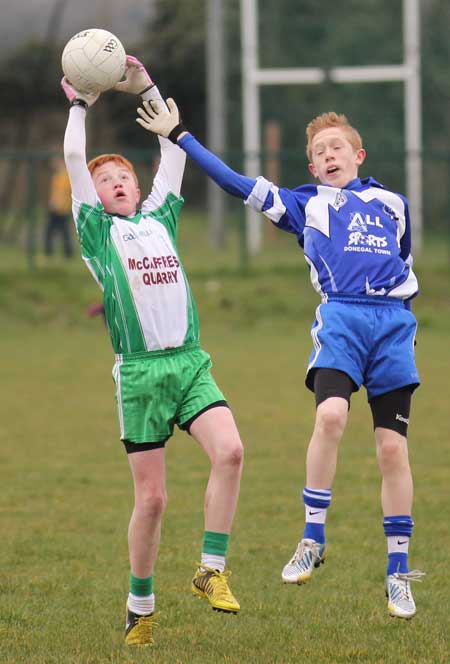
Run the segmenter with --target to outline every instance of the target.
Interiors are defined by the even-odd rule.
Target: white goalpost
[[[414,249],[419,251],[422,245],[422,211],[421,104],[420,81],[420,13],[419,0],[403,0],[403,64],[393,65],[333,67],[329,69],[317,68],[260,68],[258,54],[258,0],[241,0],[241,21],[243,108],[242,117],[245,160],[245,173],[251,177],[260,175],[261,132],[259,91],[262,85],[283,85],[320,84],[328,80],[338,83],[404,82],[404,111],[407,193],[410,207]],[[247,234],[247,249],[250,254],[258,254],[262,244],[261,216],[247,207],[246,212]]]

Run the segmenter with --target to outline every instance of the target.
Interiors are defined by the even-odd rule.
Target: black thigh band
[[[163,448],[167,442],[167,438],[166,440],[157,442],[136,443],[126,440],[122,441],[125,447],[127,454],[131,454],[133,453]]]
[[[190,435],[190,428],[195,420],[202,414],[207,411],[214,408],[222,406],[228,408],[228,403],[224,400],[220,400],[210,404],[203,408],[199,411],[192,417],[185,422],[179,425],[179,428],[186,431]]]
[[[313,380],[316,403],[317,408],[322,402],[331,397],[340,397],[346,399],[350,408],[350,397],[352,393],[357,390],[357,386],[347,373],[335,369],[319,368],[315,371]]]
[[[370,402],[372,412],[374,429],[381,427],[395,431],[401,435],[406,437],[409,422],[411,398],[415,385],[408,385],[373,398]]]

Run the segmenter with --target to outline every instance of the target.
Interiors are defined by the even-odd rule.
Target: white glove
[[[61,86],[65,94],[71,105],[80,105],[86,108],[92,106],[96,102],[100,95],[100,93],[95,93],[81,92],[75,89],[64,75],[61,81]]]
[[[167,108],[162,101],[154,100],[150,102],[144,101],[143,106],[136,109],[140,117],[136,119],[137,123],[150,132],[169,138],[173,143],[177,143],[177,139],[182,133],[187,131],[180,120],[179,111],[175,102],[171,97],[166,100]]]
[[[125,80],[118,82],[113,89],[121,92],[125,92],[138,95],[142,94],[154,85],[154,83],[143,64],[135,57],[127,54],[126,61]]]

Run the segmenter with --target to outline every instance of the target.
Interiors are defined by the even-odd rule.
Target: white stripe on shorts
[[[321,315],[320,309],[321,305],[316,308],[316,318],[318,325],[313,328],[311,332],[314,347],[316,352],[312,360],[308,365],[307,372],[311,369],[317,360],[321,349],[321,344],[318,335],[319,331],[323,328],[323,321]]]
[[[124,421],[122,401],[121,392],[121,380],[120,367],[123,363],[123,359],[121,355],[116,355],[116,361],[113,367],[113,377],[116,384],[117,403],[118,409],[119,422],[120,430],[120,438],[123,439],[125,434],[124,429]]]

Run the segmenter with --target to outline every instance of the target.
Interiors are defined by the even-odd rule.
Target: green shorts
[[[119,416],[121,440],[133,443],[163,443],[172,435],[175,423],[181,428],[188,428],[190,421],[213,404],[226,405],[225,397],[216,384],[210,372],[212,364],[209,354],[202,350],[196,342],[176,348],[167,350],[142,352],[117,356],[116,362],[113,368],[113,376],[116,386],[116,398]]]

